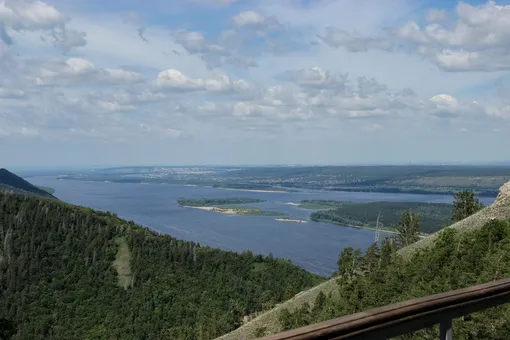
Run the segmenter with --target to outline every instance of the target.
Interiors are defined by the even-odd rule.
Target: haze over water
[[[128,220],[132,220],[159,232],[169,234],[176,238],[198,242],[203,245],[229,250],[238,251],[250,250],[255,253],[267,255],[271,253],[276,257],[289,259],[294,263],[312,272],[329,276],[335,269],[339,254],[343,248],[349,247],[366,249],[374,240],[374,231],[313,222],[303,223],[277,222],[274,217],[258,216],[235,216],[181,207],[176,203],[176,198],[214,198],[245,197],[262,199],[268,202],[253,205],[261,208],[286,213],[291,217],[307,220],[312,211],[299,208],[287,203],[315,199],[345,200],[359,202],[382,201],[407,201],[441,203],[451,203],[453,197],[444,195],[428,195],[310,191],[283,193],[248,192],[182,185],[114,183],[61,180],[49,177],[28,177],[30,183],[51,187],[56,190],[55,195],[63,201],[104,211],[111,211]],[[493,202],[494,198],[480,198],[485,205]]]

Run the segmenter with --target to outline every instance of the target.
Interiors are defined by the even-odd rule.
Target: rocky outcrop
[[[496,200],[497,202],[499,201],[506,200],[510,198],[510,181],[506,183],[499,189],[499,193]]]

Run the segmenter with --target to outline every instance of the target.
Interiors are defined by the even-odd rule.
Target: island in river
[[[267,211],[256,207],[246,206],[246,204],[259,203],[265,202],[265,200],[235,197],[236,198],[212,198],[190,199],[182,198],[176,199],[179,205],[186,208],[192,208],[234,215],[255,216],[287,216],[286,214],[273,211]]]

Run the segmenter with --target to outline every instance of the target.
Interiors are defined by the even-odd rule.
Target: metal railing
[[[342,317],[281,333],[264,337],[258,340],[301,340],[350,339],[381,340],[413,332],[440,324],[440,340],[452,340],[452,319],[457,318],[495,306],[510,302],[510,278],[500,280],[453,291],[433,295],[389,305]]]

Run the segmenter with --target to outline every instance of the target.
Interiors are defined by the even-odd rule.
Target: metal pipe
[[[448,319],[450,318],[446,319],[440,323],[440,340],[451,340],[453,339],[452,330],[452,319]]]

